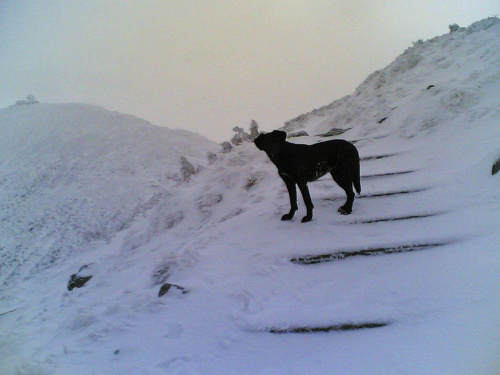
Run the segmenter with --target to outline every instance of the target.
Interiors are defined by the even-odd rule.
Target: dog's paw
[[[301,221],[303,223],[304,223],[308,222],[312,220],[312,216],[306,215],[308,216],[303,217]]]
[[[353,209],[347,209],[344,207],[340,207],[338,210],[339,213],[343,215],[347,215],[351,214],[352,210]]]
[[[288,221],[292,219],[294,215],[292,214],[286,214],[282,216],[281,220],[284,221]]]

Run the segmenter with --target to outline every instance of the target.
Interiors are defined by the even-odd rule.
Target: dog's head
[[[273,132],[259,135],[254,141],[255,145],[261,150],[264,151],[271,157],[275,156],[280,151],[283,144],[286,140],[287,134],[283,131],[274,130]]]

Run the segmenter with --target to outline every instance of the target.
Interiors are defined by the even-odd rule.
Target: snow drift
[[[278,220],[288,207],[287,193],[272,164],[253,144],[247,143],[226,154],[185,183],[174,185],[147,205],[107,243],[95,244],[2,291],[0,314],[0,364],[5,373],[32,374],[402,374],[497,374],[500,324],[500,232],[500,174],[491,175],[491,167],[500,157],[500,21],[494,17],[411,47],[386,68],[374,73],[350,96],[286,123],[285,130],[310,134],[293,142],[312,143],[340,136],[355,143],[360,152],[363,194],[356,198],[353,213],[345,218],[336,212],[344,194],[327,177],[309,185],[316,206],[314,220],[306,224]],[[140,132],[124,135],[125,156],[133,154],[140,159],[150,148]],[[67,291],[68,277],[86,264],[92,277],[84,287]],[[66,158],[81,166],[87,162],[78,147],[70,148]],[[120,162],[110,159],[104,177],[121,168]],[[57,205],[70,192],[64,188],[50,199]],[[32,150],[32,160],[42,162],[46,151]],[[166,282],[178,285],[164,295],[158,296]],[[150,193],[150,185],[141,183],[136,194]],[[164,168],[179,169],[177,159]],[[195,149],[204,142],[192,139]],[[143,141],[131,154],[128,148]],[[7,177],[2,186],[14,183]],[[38,124],[53,122],[49,117]],[[18,267],[6,262],[2,267]]]

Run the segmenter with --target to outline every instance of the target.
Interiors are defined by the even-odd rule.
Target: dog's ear
[[[283,131],[275,130],[272,132],[280,142],[285,142],[287,137],[287,133]]]
[[[257,147],[259,150],[263,150],[264,144],[263,146],[264,140],[264,133],[261,133],[254,141],[254,143]]]

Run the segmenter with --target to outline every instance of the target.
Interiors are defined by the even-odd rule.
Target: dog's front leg
[[[306,206],[307,211],[307,215],[306,216],[302,218],[302,223],[308,222],[312,220],[313,214],[313,208],[314,208],[307,184],[308,183],[298,183],[299,188],[302,194],[304,202]]]
[[[294,216],[295,212],[298,209],[297,202],[296,184],[291,178],[284,174],[280,173],[279,174],[285,183],[289,194],[290,202],[290,209],[289,213],[282,216],[281,220],[284,221],[291,220]]]

